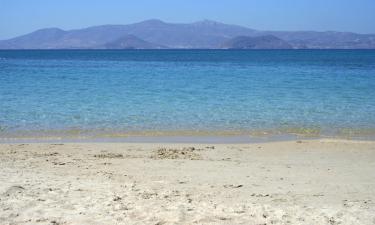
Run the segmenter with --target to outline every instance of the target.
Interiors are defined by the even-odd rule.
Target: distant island
[[[127,25],[105,25],[67,31],[56,28],[50,28],[38,30],[32,33],[6,40],[0,41],[0,49],[375,49],[375,34],[360,34],[348,32],[339,32],[329,31],[325,32],[305,31],[261,31],[235,25],[230,25],[214,21],[207,20],[186,24],[168,23],[154,19]]]

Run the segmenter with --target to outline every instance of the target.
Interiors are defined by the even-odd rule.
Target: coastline
[[[0,144],[0,160],[2,164],[0,171],[0,220],[4,224],[191,224],[367,224],[375,223],[375,174],[375,141],[367,141],[332,139],[318,139],[239,144],[169,143],[113,143],[107,142],[93,143],[26,143]]]
[[[120,135],[111,136],[113,135],[93,136],[43,136],[0,136],[0,144],[43,143],[103,143],[119,143],[128,144],[126,143],[151,144],[165,143],[172,144],[245,144],[268,143],[295,141],[316,141],[325,140],[350,141],[375,142],[375,135],[365,135],[361,136],[355,135],[351,136],[347,135],[311,135],[289,134],[275,134],[257,135],[241,134],[233,135],[235,134],[221,135],[215,134],[195,135],[197,134],[187,135],[176,134],[174,135],[159,134],[157,135]]]
[[[139,143],[193,143],[232,144],[241,144],[262,143],[282,141],[314,140],[327,139],[370,141],[375,141],[375,129],[365,128],[345,128],[333,131],[327,131],[312,127],[287,127],[278,129],[236,130],[155,130],[133,131],[109,130],[91,130],[77,129],[55,130],[36,130],[10,131],[4,130],[0,132],[0,143],[51,143],[55,142],[68,143]]]

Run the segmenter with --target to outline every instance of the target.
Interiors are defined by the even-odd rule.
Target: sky
[[[289,31],[304,30],[327,31],[327,30],[356,32],[361,33],[375,33],[375,0],[0,0],[0,40],[10,38],[44,28],[56,27],[67,30],[87,27],[95,25],[112,24],[127,24],[150,19],[160,19],[167,22],[186,23],[208,19],[230,24],[240,25],[259,30],[285,30]]]

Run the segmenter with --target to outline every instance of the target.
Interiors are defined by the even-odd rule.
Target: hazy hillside
[[[281,32],[283,31],[275,32],[270,31],[268,32],[264,32],[262,33],[273,35],[278,37],[288,42],[297,48],[299,47],[326,49],[324,48],[333,49],[369,49],[367,48],[374,49],[375,47],[375,34],[359,34],[347,32],[336,32],[332,31],[322,32],[307,31],[289,32]]]
[[[158,20],[148,20],[143,22],[126,25],[106,25],[66,31],[56,28],[43,29],[18,37],[8,40],[0,41],[0,49],[75,49],[118,48],[122,46],[131,48],[135,47],[123,42],[115,44],[113,43],[124,37],[133,37],[127,42],[132,42],[136,48],[161,48],[161,46],[167,48],[220,48],[225,43],[233,38],[241,36],[254,37],[271,35],[286,42],[294,48],[337,48],[350,49],[352,48],[375,49],[375,34],[359,34],[344,32],[327,32],[301,31],[295,32],[273,31],[259,31],[244,27],[234,25],[230,25],[208,20],[187,24],[168,23]],[[262,48],[273,48],[272,45],[257,44]],[[141,45],[141,41],[146,42]],[[270,43],[275,44],[272,40]]]
[[[103,48],[108,49],[161,49],[165,48],[164,46],[147,42],[133,35],[127,35],[114,41],[108,43],[103,46]]]
[[[221,47],[225,49],[290,49],[294,47],[285,41],[272,35],[266,35],[264,36],[258,36],[254,37],[244,36],[239,36],[229,40],[222,44]]]

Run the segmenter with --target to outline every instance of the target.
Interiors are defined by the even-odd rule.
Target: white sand
[[[170,144],[125,144],[97,143],[79,144],[75,143],[58,145],[50,144],[0,144],[0,224],[159,224],[344,224],[375,224],[375,142],[344,141],[336,140],[314,140],[314,141],[232,145]],[[196,150],[188,149],[180,151],[185,147],[194,147]],[[162,147],[167,149],[157,151]]]

